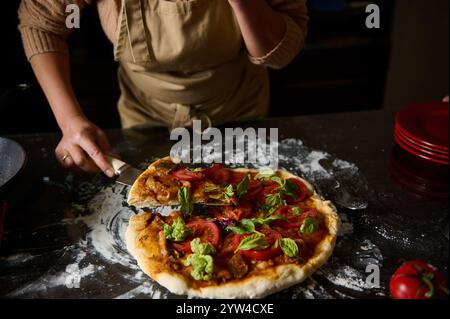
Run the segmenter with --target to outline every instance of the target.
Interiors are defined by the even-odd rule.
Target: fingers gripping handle
[[[127,164],[124,162],[114,157],[112,157],[108,155],[105,156],[106,159],[111,165],[114,169],[114,171],[116,175],[120,175],[121,173],[121,169],[123,169]]]

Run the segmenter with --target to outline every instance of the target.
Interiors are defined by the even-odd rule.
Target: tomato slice
[[[263,184],[261,181],[257,180],[250,180],[248,184],[248,190],[244,197],[244,198],[248,200],[256,198],[261,192],[263,189]]]
[[[263,261],[271,259],[277,256],[282,252],[280,247],[273,247],[263,250],[240,250],[241,254],[245,257],[252,260]],[[264,234],[267,241],[271,246],[278,240],[282,238],[282,235],[278,232],[268,227],[264,227],[259,230]],[[238,239],[236,245],[236,250],[239,245],[240,241],[249,235],[241,235]]]
[[[208,177],[213,183],[218,184],[225,184],[230,182],[231,176],[231,172],[220,164],[215,164],[210,168],[206,169],[204,172],[207,178]]]
[[[180,169],[175,171],[171,174],[175,177],[180,180],[192,182],[197,182],[201,181],[205,178],[205,174],[201,172],[193,172],[187,169]]]
[[[296,178],[289,178],[288,180],[295,184],[297,188],[296,192],[297,198],[295,199],[289,196],[286,196],[286,200],[288,204],[293,204],[305,201],[308,198],[312,196],[311,192],[305,184],[300,180]]]
[[[282,216],[286,218],[286,220],[277,220],[273,222],[273,225],[277,226],[283,229],[297,228],[297,229],[301,226],[302,222],[300,216],[296,216],[292,214],[290,207],[286,206],[277,210],[273,215],[277,215]]]
[[[173,243],[173,247],[177,250],[183,253],[190,254],[188,253],[192,253],[192,251],[190,245],[191,241],[186,241],[188,242],[180,243]]]
[[[252,260],[263,261],[265,261],[274,258],[279,255],[280,255],[282,251],[280,247],[273,247],[275,248],[271,248],[264,250],[242,250],[241,252],[242,256]]]
[[[231,176],[231,181],[233,184],[237,184],[243,180],[243,178],[248,174],[241,172],[232,171]]]
[[[192,230],[192,235],[189,237],[196,238],[200,238],[201,242],[208,242],[212,244],[212,245],[216,247],[220,244],[221,236],[220,228],[213,222],[209,221],[201,220],[196,220],[190,222],[186,224],[186,227]]]
[[[274,193],[275,191],[279,186],[279,184],[275,182],[266,182],[266,184],[264,186],[262,191],[265,196],[269,195]]]
[[[308,217],[310,217],[316,219],[318,218],[318,213],[316,209],[312,209],[312,208],[303,212],[300,218],[302,223]]]
[[[234,253],[238,247],[243,236],[238,234],[235,234],[231,233],[226,236],[223,242],[223,244],[221,250],[222,253]]]

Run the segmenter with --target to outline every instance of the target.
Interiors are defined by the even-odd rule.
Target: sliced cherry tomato
[[[418,260],[408,262],[398,268],[390,280],[390,290],[391,294],[394,299],[427,299],[448,297],[448,283],[444,276],[433,266]]]
[[[296,193],[297,197],[295,199],[289,196],[286,196],[286,201],[287,199],[288,204],[293,204],[305,201],[308,198],[312,195],[311,192],[305,184],[300,180],[296,178],[289,178],[288,180],[295,184],[297,187]]]
[[[275,248],[271,248],[263,250],[244,250],[240,251],[242,255],[243,256],[251,260],[264,261],[274,258],[279,255],[280,255],[282,251],[280,247],[273,247]]]
[[[238,247],[240,243],[242,236],[243,235],[235,234],[232,233],[228,235],[224,239],[221,251],[224,253],[234,253]]]
[[[266,182],[263,188],[263,189],[262,193],[266,196],[274,193],[275,191],[279,186],[279,184],[275,182]]]
[[[318,218],[318,213],[316,209],[312,209],[312,208],[303,212],[300,218],[303,224],[303,220],[304,220],[308,217],[310,217],[316,219]]]
[[[234,220],[235,221],[239,221],[250,216],[252,212],[252,206],[248,203],[241,203],[238,207],[232,206],[225,206],[223,209],[222,213],[223,217]]]
[[[231,181],[233,184],[237,184],[242,181],[245,176],[248,174],[241,172],[232,171],[231,177]]]
[[[231,173],[230,171],[219,164],[215,164],[210,168],[206,169],[204,172],[207,178],[208,177],[213,183],[218,184],[225,184],[230,182],[231,177]]]
[[[221,236],[220,229],[214,222],[202,220],[195,220],[186,224],[186,227],[192,230],[192,235],[189,237],[195,238],[199,237],[202,242],[208,242],[212,244],[212,245],[216,247],[220,244]]]
[[[183,253],[189,254],[187,253],[192,253],[191,247],[190,246],[190,242],[192,241],[186,241],[188,242],[180,243],[173,243],[173,247],[177,250]]]
[[[286,220],[277,220],[273,222],[273,225],[277,226],[284,229],[294,228],[298,229],[301,225],[302,224],[300,216],[296,216],[291,212],[291,208],[287,206],[286,206],[277,210],[273,215],[277,215],[282,216],[286,218]]]
[[[201,181],[205,178],[205,174],[201,172],[195,172],[185,169],[180,169],[175,171],[171,174],[175,177],[180,180],[193,182],[197,182]]]
[[[248,200],[256,198],[260,194],[263,189],[263,184],[261,181],[255,180],[250,180],[248,184],[248,190],[244,197],[244,198]]]

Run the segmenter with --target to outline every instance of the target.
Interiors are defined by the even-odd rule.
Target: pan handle
[[[127,164],[119,159],[116,158],[108,155],[105,155],[105,158],[113,167],[116,175],[120,175],[122,170]]]

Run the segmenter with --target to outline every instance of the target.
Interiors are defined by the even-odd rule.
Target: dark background
[[[288,116],[387,108],[397,110],[411,103],[440,99],[448,93],[448,0],[399,0],[395,1],[327,0],[309,0],[310,16],[310,30],[305,49],[288,68],[280,71],[271,71],[272,93],[271,116]],[[20,0],[3,1],[0,20],[3,37],[0,53],[2,64],[0,83],[0,134],[34,133],[58,130],[52,114],[24,56],[18,29],[17,10]],[[84,11],[81,27],[70,39],[73,83],[81,105],[90,119],[103,128],[115,128],[120,126],[116,105],[119,93],[116,76],[117,65],[113,62],[112,47],[101,30],[95,5]],[[380,4],[382,28],[378,30],[365,28],[365,7],[371,3]]]

